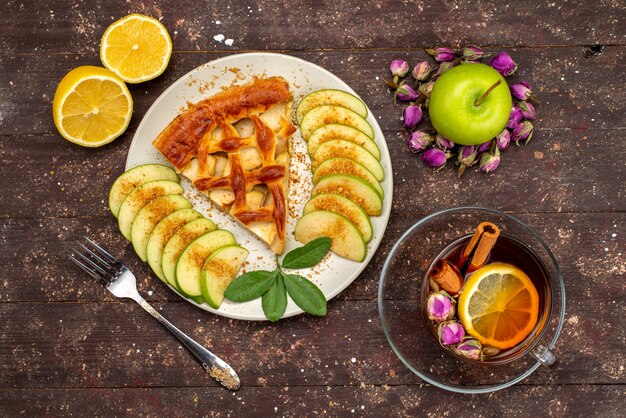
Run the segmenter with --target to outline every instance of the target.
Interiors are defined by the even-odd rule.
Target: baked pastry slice
[[[171,122],[152,143],[170,162],[181,173],[192,181],[195,187],[210,198],[217,206],[226,211],[254,234],[267,243],[275,253],[280,254],[284,251],[291,144],[290,138],[296,129],[292,122],[292,96],[287,82],[278,76],[254,81],[244,86],[234,86],[212,97],[191,105]]]

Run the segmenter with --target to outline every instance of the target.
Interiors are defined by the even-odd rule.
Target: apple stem
[[[490,88],[485,91],[481,97],[474,102],[474,106],[479,106],[487,97],[493,90],[501,84],[501,80],[497,80]]]

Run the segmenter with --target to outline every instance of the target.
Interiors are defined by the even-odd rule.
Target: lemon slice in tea
[[[69,72],[62,80],[58,86],[53,101],[53,116],[55,125],[61,135],[68,141],[87,147],[96,147],[109,143],[123,133],[129,124],[132,115],[133,103],[130,93],[123,80],[113,73],[105,68],[92,66],[81,66]]]
[[[524,340],[534,328],[537,322],[539,307],[539,298],[537,290],[529,277],[520,269],[512,265],[504,263],[492,263],[474,272],[465,283],[458,304],[458,312],[461,322],[467,333],[478,339],[481,343],[501,349],[510,348]]]
[[[138,83],[153,79],[161,74],[167,67],[172,51],[172,41],[165,27],[157,20],[151,17],[140,14],[131,14],[111,24],[106,30],[102,38],[100,48],[100,58],[104,65],[128,83]]]

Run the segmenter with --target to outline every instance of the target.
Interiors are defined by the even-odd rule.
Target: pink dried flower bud
[[[433,76],[433,81],[437,79],[444,73],[455,66],[457,64],[454,62],[442,62],[437,69],[437,70]]]
[[[415,100],[418,96],[418,94],[413,87],[406,83],[405,83],[398,87],[398,88],[395,93],[395,95],[399,100],[404,101],[411,101]]]
[[[442,149],[449,149],[453,148],[455,144],[450,140],[438,134],[437,135],[435,140],[437,145]]]
[[[429,319],[430,319],[438,323],[443,322],[453,317],[455,313],[455,302],[444,290],[439,292],[430,294],[427,301],[427,310]]]
[[[517,143],[522,140],[526,139],[525,143],[527,143],[531,140],[533,132],[533,126],[531,122],[526,120],[516,126],[511,135],[511,140]]]
[[[472,338],[468,338],[457,345],[454,350],[455,352],[463,357],[470,359],[477,360],[482,360],[482,347],[481,343],[477,340]]]
[[[536,116],[536,112],[534,107],[530,102],[522,101],[518,103],[516,107],[520,110],[523,118],[529,120],[534,120]]]
[[[432,65],[427,61],[419,61],[412,70],[412,74],[415,79],[419,81],[424,81],[428,78],[430,74],[433,69]]]
[[[420,158],[425,165],[432,167],[441,168],[445,165],[447,160],[447,156],[445,152],[439,149],[435,148],[431,148],[422,154]]]
[[[498,168],[500,161],[501,157],[500,156],[500,152],[497,147],[492,155],[492,153],[484,153],[480,161],[480,170],[486,173],[492,172]]]
[[[502,151],[506,150],[508,148],[511,138],[511,134],[509,130],[505,128],[495,139],[496,144],[499,150]]]
[[[484,55],[484,51],[480,48],[478,46],[472,45],[467,45],[463,50],[463,58],[469,61],[477,61],[481,59]]]
[[[475,146],[469,145],[463,145],[459,150],[457,157],[457,163],[459,166],[458,172],[458,176],[461,177],[466,169],[472,165],[476,162],[477,151]]]
[[[438,48],[434,49],[426,49],[426,52],[430,55],[434,57],[436,61],[441,62],[446,62],[453,61],[456,57],[454,50],[447,48]]]
[[[418,125],[422,118],[422,110],[420,106],[414,105],[410,105],[404,109],[403,114],[403,125],[405,128],[410,130],[415,128]]]
[[[489,148],[492,142],[491,140],[489,141],[487,141],[479,145],[477,152],[477,154],[481,154],[487,151],[488,151]]]
[[[453,321],[446,321],[438,325],[437,330],[439,340],[442,345],[452,345],[461,342],[465,334],[465,330],[459,322]]]
[[[420,84],[419,88],[418,89],[419,93],[427,97],[429,97],[432,91],[434,85],[434,81],[428,81],[430,82]]]
[[[494,57],[489,61],[489,65],[499,72],[504,77],[511,75],[517,70],[518,66],[509,55],[505,51],[501,51]]]
[[[411,133],[408,139],[407,144],[410,150],[414,153],[418,153],[426,149],[432,141],[432,137],[428,134],[422,131],[417,130]]]
[[[520,81],[520,83],[510,86],[510,89],[512,96],[519,100],[528,100],[532,95],[532,91],[530,85],[524,81]]]
[[[397,59],[399,60],[392,60],[390,64],[390,70],[393,76],[403,77],[409,72],[410,68],[409,65],[406,61]]]
[[[522,113],[520,109],[514,106],[511,111],[506,127],[511,129],[515,129],[520,123],[522,119]]]

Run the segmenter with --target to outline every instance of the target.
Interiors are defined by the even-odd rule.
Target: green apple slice
[[[168,283],[162,268],[161,262],[164,248],[169,240],[178,230],[191,221],[202,218],[202,215],[194,209],[180,209],[170,214],[161,220],[154,228],[149,238],[146,250],[148,264],[149,264],[153,271],[163,282]]]
[[[325,161],[319,165],[313,174],[312,180],[313,184],[317,184],[322,177],[333,174],[339,174],[350,175],[362,179],[375,188],[382,198],[385,195],[382,187],[374,175],[368,170],[356,161],[345,158],[333,158]]]
[[[183,188],[179,183],[167,180],[156,180],[144,184],[136,188],[130,193],[127,196],[122,203],[118,215],[118,225],[122,234],[126,239],[131,240],[132,236],[132,223],[139,212],[145,205],[156,197],[173,194],[183,194]]]
[[[331,124],[342,124],[351,126],[361,131],[373,140],[374,136],[374,131],[367,121],[357,113],[351,110],[340,106],[328,105],[321,105],[310,110],[304,117],[300,125],[301,133],[304,140],[307,141],[313,132],[318,128],[324,125]]]
[[[202,268],[207,258],[215,251],[219,248],[228,245],[236,245],[235,237],[228,231],[219,229],[207,233],[197,238],[186,247],[181,254],[176,265],[176,279],[177,287],[181,293],[188,297],[196,297],[202,295],[201,286],[201,280]]]
[[[361,99],[345,91],[330,89],[324,89],[310,93],[301,100],[296,111],[296,116],[298,124],[300,124],[304,116],[312,109],[321,105],[337,105],[351,110],[360,115],[361,117],[366,118],[368,114],[367,108]]]
[[[369,216],[376,216],[382,214],[382,199],[376,190],[366,182],[354,176],[334,174],[323,177],[320,179],[311,192],[311,196],[328,193],[338,194],[347,198],[355,203],[364,209]]]
[[[178,289],[176,281],[176,266],[181,253],[190,243],[199,237],[209,232],[216,230],[216,225],[210,220],[206,218],[199,218],[188,223],[174,233],[165,245],[161,260],[161,264],[164,276],[169,284]]]
[[[343,140],[333,140],[321,144],[313,155],[312,160],[312,165],[313,171],[323,162],[329,159],[341,157],[356,161],[367,169],[380,181],[384,179],[384,169],[378,160],[371,154],[362,147],[351,142]]]
[[[378,160],[380,160],[380,150],[374,140],[362,132],[350,126],[338,124],[328,124],[317,128],[311,135],[308,140],[307,146],[309,154],[313,155],[321,143],[336,139],[340,139],[352,142],[364,148],[373,155]]]
[[[321,194],[314,197],[307,202],[303,210],[303,214],[318,210],[323,210],[336,213],[348,219],[360,232],[365,243],[369,242],[372,237],[372,227],[369,216],[359,205],[344,197],[336,194]]]
[[[133,168],[123,173],[116,179],[111,188],[109,194],[109,208],[114,216],[118,218],[119,209],[125,197],[137,187],[148,182],[158,180],[166,180],[179,182],[179,177],[171,167],[159,164],[145,164]]]
[[[192,207],[191,203],[181,195],[164,195],[156,198],[147,203],[138,213],[132,224],[131,233],[131,241],[136,253],[142,261],[147,261],[147,247],[150,236],[157,224],[165,217],[175,211],[182,209],[187,209]]]
[[[333,212],[321,210],[316,210],[303,215],[296,225],[295,230],[295,236],[296,240],[305,244],[316,238],[325,236],[332,239],[331,250],[336,254],[342,257],[359,262],[364,260],[366,253],[366,246],[360,233],[356,227],[348,220],[342,216]]]
[[[229,245],[220,248],[213,252],[207,259],[202,268],[201,279],[201,290],[204,301],[217,310],[224,299],[224,292],[229,285],[236,276],[249,253],[245,248],[237,245]]]

